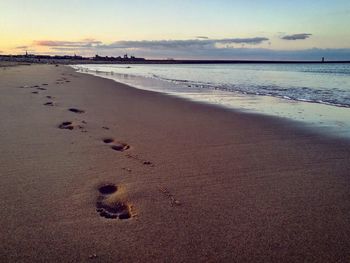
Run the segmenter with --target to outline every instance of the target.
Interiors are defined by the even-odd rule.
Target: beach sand
[[[301,128],[296,123],[274,118],[231,111],[216,107],[196,103],[157,93],[135,89],[112,81],[79,73],[66,66],[44,65],[32,65],[0,69],[0,132],[1,136],[0,159],[0,262],[277,262],[350,262],[350,172],[350,144],[346,141],[329,137]]]

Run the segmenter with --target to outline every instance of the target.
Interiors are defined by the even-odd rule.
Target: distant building
[[[91,58],[95,61],[100,61],[117,62],[136,62],[145,61],[145,58],[138,58],[134,56],[130,56],[129,58],[128,54],[125,54],[123,57],[119,56],[118,57],[108,56],[103,57],[98,55],[95,55],[95,57]]]
[[[101,56],[97,54],[93,57],[85,57],[74,54],[75,55],[56,55],[52,56],[48,55],[41,55],[31,54],[26,51],[24,52],[26,53],[18,55],[0,55],[0,61],[18,61],[34,63],[58,63],[67,64],[71,63],[75,61],[94,61],[97,63],[128,63],[143,62],[147,59],[143,58],[138,58],[134,56],[129,57],[126,53],[123,57],[119,56],[118,57],[108,56]]]

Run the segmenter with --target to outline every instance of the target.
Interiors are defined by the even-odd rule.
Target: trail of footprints
[[[98,188],[99,195],[98,195],[96,203],[96,212],[102,217],[109,219],[118,219],[122,220],[129,219],[135,215],[132,210],[132,206],[127,203],[128,202],[123,201],[116,185],[112,184],[105,184]],[[123,152],[130,149],[130,145],[124,142],[117,141],[114,139],[109,137],[102,139],[103,143],[108,145],[112,151]],[[69,130],[79,129],[82,132],[87,132],[85,126],[86,122],[84,120],[80,121],[64,121],[58,125],[58,129]],[[50,86],[46,83],[42,83],[41,85],[26,86],[22,86],[19,88],[37,89],[31,92],[33,94],[40,94],[40,91],[44,91],[48,90],[42,86]],[[136,155],[127,154],[126,157],[134,160],[144,165],[154,167],[153,163],[147,160],[145,160]],[[49,95],[44,97],[49,100],[42,105],[46,106],[55,106],[54,97]],[[72,82],[65,77],[58,78],[55,83],[59,85],[62,84]],[[85,113],[85,110],[74,108],[68,108],[68,111],[77,114],[81,114]],[[173,204],[177,204],[177,200],[171,198]],[[102,129],[109,130],[109,127],[103,126]],[[131,168],[126,170],[131,172]],[[62,76],[66,74],[62,73]],[[71,73],[70,75],[74,77]]]

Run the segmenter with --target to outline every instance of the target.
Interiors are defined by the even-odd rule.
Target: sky
[[[138,57],[188,59],[263,59],[280,60],[319,59],[323,56],[331,60],[350,60],[350,0],[296,0],[292,1],[272,0],[150,0],[0,0],[0,54],[21,54],[27,51],[36,54],[74,54],[86,56],[118,56],[127,53]]]

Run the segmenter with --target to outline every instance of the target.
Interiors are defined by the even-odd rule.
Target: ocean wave
[[[247,95],[268,96],[289,100],[312,103],[316,103],[335,106],[338,107],[343,107],[350,108],[350,101],[349,92],[339,89],[325,90],[327,89],[319,89],[304,87],[281,87],[274,85],[253,85],[221,84],[189,81],[191,80],[175,79],[165,78],[155,75],[153,78],[174,83],[178,85],[184,85],[189,88],[193,87],[198,88],[219,90],[229,92],[236,92]]]
[[[300,71],[300,72],[309,73],[329,74],[344,75],[350,75],[350,70],[347,68],[343,68],[345,69],[305,69]]]

